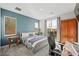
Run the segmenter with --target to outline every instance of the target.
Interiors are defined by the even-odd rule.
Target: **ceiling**
[[[49,17],[59,16],[60,15],[65,13],[70,12],[74,10],[76,4],[74,3],[0,3],[0,7],[2,7],[2,8],[10,10],[17,13],[22,14],[26,16],[27,16],[37,19],[42,20],[40,19],[45,19]],[[18,11],[14,9],[17,7],[23,10],[19,11]]]

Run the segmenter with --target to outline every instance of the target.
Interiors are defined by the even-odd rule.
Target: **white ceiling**
[[[5,9],[11,10],[11,11],[19,13],[24,15],[27,16],[37,19],[41,20],[39,19],[45,19],[49,17],[58,16],[65,13],[70,12],[74,10],[76,4],[74,3],[0,3],[0,7],[4,8]],[[14,9],[17,7],[18,7],[22,9],[21,11],[18,11]]]

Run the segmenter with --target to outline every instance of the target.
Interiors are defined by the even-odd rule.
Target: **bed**
[[[35,53],[39,51],[41,49],[48,45],[48,41],[46,36],[40,35],[31,35],[30,37],[28,33],[22,33],[21,38],[23,43],[27,48],[32,50],[33,53]]]

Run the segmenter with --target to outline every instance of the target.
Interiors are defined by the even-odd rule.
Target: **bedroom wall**
[[[42,20],[41,18],[40,23],[40,27],[41,31],[43,34],[44,36],[45,32],[45,20]]]
[[[1,7],[0,9],[0,47],[1,45]]]
[[[34,31],[35,23],[36,22],[38,22],[38,20],[30,17],[19,14],[9,11],[10,10],[1,9],[1,13],[2,17],[1,16],[2,20],[1,18],[2,22],[2,41],[1,39],[2,45],[1,43],[2,46],[8,44],[8,42],[5,36],[4,35],[4,29],[5,31],[4,27],[5,23],[4,25],[4,16],[10,16],[16,18],[17,24],[17,30],[16,28],[18,34],[19,33],[26,32],[30,32]]]
[[[79,6],[79,3],[76,3],[76,6],[74,10],[76,16],[78,16],[79,14],[79,8],[78,10]],[[78,23],[78,44],[79,42],[79,21]],[[79,20],[78,17],[77,19]]]
[[[78,23],[78,44],[79,42],[79,21]]]
[[[76,17],[74,11],[70,12],[60,15],[61,20],[69,19],[74,18]]]

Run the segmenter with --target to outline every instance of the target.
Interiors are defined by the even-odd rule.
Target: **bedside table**
[[[7,37],[9,46],[10,49],[12,43],[13,43],[14,40],[16,40],[16,42],[17,46],[20,42],[20,40],[19,36],[9,36]]]

